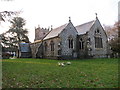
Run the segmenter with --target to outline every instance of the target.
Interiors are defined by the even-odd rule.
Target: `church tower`
[[[35,40],[34,41],[38,40],[42,40],[47,33],[48,35],[49,29],[48,27],[48,29],[44,28],[40,28],[39,24],[37,28],[35,28]]]

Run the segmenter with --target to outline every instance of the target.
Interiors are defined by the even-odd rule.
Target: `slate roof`
[[[89,31],[92,26],[93,25],[95,21],[94,20],[89,22],[76,26],[76,29],[78,33],[78,35],[83,34],[84,34],[88,31]]]
[[[68,24],[68,23],[65,24],[60,26],[52,30],[45,36],[43,40],[44,40],[56,37],[61,33]],[[95,20],[89,22],[76,26],[76,29],[78,33],[78,35],[83,34],[84,34],[88,31],[89,31],[93,24],[94,24]]]
[[[69,23],[67,23],[63,25],[54,29],[49,32],[43,40],[44,40],[48,39],[53,38],[59,35],[68,24]]]

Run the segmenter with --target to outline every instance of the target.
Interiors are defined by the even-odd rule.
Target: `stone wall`
[[[91,49],[92,47],[91,54],[93,57],[94,58],[102,58],[107,57],[108,51],[107,53],[108,49],[108,45],[107,36],[103,28],[98,20],[97,19],[94,25],[93,25],[91,29],[88,33],[88,38],[90,38],[91,44]],[[100,33],[100,36],[102,39],[103,48],[95,48],[95,31],[98,29]]]
[[[57,59],[58,55],[58,51],[60,48],[59,43],[60,45],[60,38],[58,37],[54,37],[56,38],[53,38],[46,40],[43,41],[43,56],[44,58],[48,58]],[[51,42],[55,43],[54,44],[54,51],[51,51]],[[47,45],[47,49],[45,51],[45,42]]]
[[[32,54],[32,58],[36,58],[36,55],[38,51],[38,49],[40,46],[42,42],[40,41],[41,42],[31,43],[30,45]]]
[[[63,58],[65,58],[65,59],[70,57],[71,58],[77,58],[76,45],[76,40],[77,32],[75,28],[72,23],[69,23],[59,36],[60,36],[61,40],[61,50],[62,48],[61,53]],[[69,37],[71,37],[73,40],[73,48],[69,48],[69,39],[68,41]]]
[[[78,35],[77,38],[77,54],[78,58],[88,58],[90,56],[87,56],[91,53],[89,52],[88,51],[87,45],[87,41],[88,39],[87,34],[82,34],[84,35]],[[80,49],[80,40],[82,43],[83,41],[83,49]],[[82,41],[81,40],[82,38]]]

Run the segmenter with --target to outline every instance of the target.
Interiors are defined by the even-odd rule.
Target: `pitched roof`
[[[95,21],[94,20],[89,22],[76,26],[76,29],[78,33],[78,35],[83,34],[84,34],[88,31],[89,31],[92,26],[93,25]]]
[[[54,29],[49,32],[43,40],[50,39],[48,38],[53,38],[59,35],[68,24],[69,23],[67,23],[63,25]]]
[[[41,41],[42,40],[37,40],[32,43],[30,44],[40,43]]]

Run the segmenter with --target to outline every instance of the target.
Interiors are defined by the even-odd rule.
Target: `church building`
[[[69,17],[69,22],[54,29],[48,30],[49,29],[44,30],[39,27],[39,31],[38,29],[34,29],[37,30],[37,33],[35,33],[35,40],[32,44],[31,42],[32,57],[35,58],[42,58],[59,59],[69,59],[86,58],[104,58],[108,57],[109,54],[108,49],[108,42],[106,33],[99,20],[97,16],[96,15],[96,19],[85,23],[77,26],[74,26],[70,18]],[[39,37],[41,38],[38,38]]]

